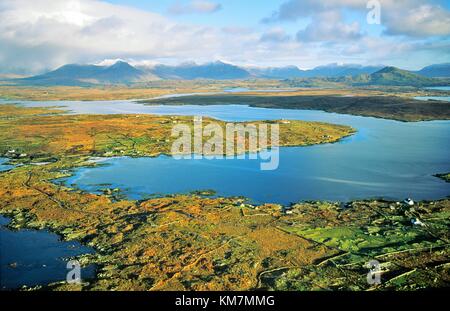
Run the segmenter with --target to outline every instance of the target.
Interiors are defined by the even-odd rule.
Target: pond
[[[450,96],[419,96],[413,98],[419,100],[423,100],[427,101],[429,100],[446,101],[450,101]],[[429,90],[444,91],[450,91],[450,86],[438,86],[436,87],[426,87],[425,89]]]
[[[425,89],[435,90],[450,91],[450,86],[438,86],[434,87],[428,87]]]
[[[65,259],[87,253],[92,253],[93,250],[84,246],[77,242],[62,242],[57,235],[44,230],[22,230],[14,231],[7,228],[9,221],[6,217],[0,216],[0,290],[16,289],[24,285],[29,286],[44,285],[53,282],[66,280],[66,274],[70,271],[66,268],[67,262]],[[81,279],[93,278],[95,275],[95,266],[90,266],[81,269]]]
[[[7,164],[6,164],[9,160],[10,159],[0,157],[0,172],[9,170],[13,168],[15,166]]]
[[[414,97],[414,99],[419,100],[428,101],[432,100],[439,101],[446,101],[450,102],[450,96],[417,96],[419,97]]]

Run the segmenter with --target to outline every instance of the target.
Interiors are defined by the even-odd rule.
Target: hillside
[[[444,77],[447,73],[447,64],[428,66],[421,70],[424,75],[392,67],[381,68],[376,66],[346,65],[331,64],[324,66],[320,66],[310,70],[302,70],[295,66],[275,67],[241,67],[219,61],[204,64],[188,63],[170,66],[169,65],[141,66],[135,67],[123,61],[119,61],[110,66],[68,64],[47,73],[31,77],[7,80],[18,84],[44,86],[56,85],[77,86],[90,86],[98,84],[129,84],[139,82],[147,82],[157,80],[234,80],[257,79],[277,79],[281,80],[288,79],[298,84],[299,87],[328,87],[334,85],[377,85],[422,87],[427,86],[438,86],[447,84],[445,79],[430,78],[429,75],[440,75]]]
[[[424,77],[409,71],[399,69],[395,67],[386,67],[370,75],[368,81],[363,83],[374,85],[386,85],[409,86],[425,86],[438,85],[442,82],[436,79]],[[360,77],[360,79],[364,79],[366,77]]]
[[[184,80],[205,79],[223,80],[234,79],[244,79],[250,77],[250,73],[243,69],[237,66],[218,61],[215,62],[199,65],[195,63],[188,63],[177,66],[157,65],[152,68],[147,69],[147,72],[151,73],[163,79],[180,79]]]
[[[436,64],[425,67],[419,71],[415,72],[418,74],[428,77],[450,77],[450,63],[445,63],[443,64]]]
[[[305,71],[304,77],[310,78],[314,77],[318,78],[323,77],[327,77],[331,78],[336,77],[357,76],[363,74],[371,74],[383,68],[382,66],[365,66],[349,64],[346,65],[331,64],[323,66],[319,66],[311,70]]]
[[[302,70],[295,66],[278,67],[256,68],[248,68],[247,70],[255,76],[260,78],[283,79],[306,78],[332,78],[350,76],[355,76],[363,74],[371,74],[383,68],[382,66],[365,66],[350,64],[339,65],[337,64],[330,64],[328,65],[320,66],[307,70]]]
[[[125,62],[119,61],[110,66],[85,65],[73,64],[65,65],[53,71],[46,73],[46,74],[15,80],[24,84],[37,85],[74,85],[107,84],[115,84],[130,83],[138,81],[145,73],[139,70]]]

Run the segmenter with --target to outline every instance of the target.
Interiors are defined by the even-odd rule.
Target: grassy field
[[[193,118],[188,116],[121,115],[65,115],[57,114],[62,110],[39,108],[29,108],[13,105],[0,105],[0,155],[14,156],[27,155],[20,158],[24,160],[48,156],[57,157],[76,155],[107,156],[156,156],[162,154],[170,154],[173,141],[178,137],[171,137],[172,128],[178,124],[185,124],[193,129]],[[292,121],[287,124],[278,120],[268,122],[251,122],[257,126],[263,123],[269,124],[278,123],[280,131],[279,146],[300,146],[324,143],[332,143],[355,132],[351,127],[315,122]],[[212,122],[217,123],[225,131],[225,122],[204,117],[203,124],[205,126]],[[203,142],[209,138],[204,136]],[[8,155],[11,150],[15,151]]]
[[[221,91],[228,88],[259,88],[265,89],[280,88],[284,86],[278,81],[273,80],[249,81],[214,81],[210,80],[184,81],[178,81],[154,81],[150,83],[134,84],[130,86],[120,85],[108,85],[92,87],[62,86],[31,86],[9,85],[0,85],[0,98],[7,99],[30,100],[111,100],[142,99],[151,98],[163,95],[184,93],[211,92]]]
[[[288,80],[229,80],[225,81],[209,80],[196,80],[192,81],[174,80],[168,80],[154,81],[150,83],[133,84],[128,86],[124,85],[107,85],[91,87],[63,86],[27,86],[4,84],[0,83],[0,98],[5,99],[30,100],[115,100],[138,99],[150,99],[158,96],[171,94],[190,93],[220,92],[226,89],[249,89],[241,93],[246,95],[265,96],[338,96],[346,95],[359,96],[398,96],[408,98],[416,96],[448,96],[450,92],[423,89],[412,87],[379,86],[363,87],[351,87],[343,85],[335,85],[331,87],[319,88],[298,87],[290,84]],[[275,92],[252,92],[252,90],[271,90]],[[282,91],[276,92],[277,88]]]

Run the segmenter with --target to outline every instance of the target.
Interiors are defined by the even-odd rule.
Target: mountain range
[[[238,79],[243,79],[250,78],[250,73],[244,69],[234,65],[218,61],[199,65],[195,63],[187,63],[177,66],[157,65],[153,67],[140,67],[145,71],[155,75],[162,79],[179,79],[184,80],[207,79],[217,80]]]
[[[246,69],[253,75],[261,78],[278,79],[307,78],[331,78],[349,76],[356,76],[362,74],[370,74],[382,69],[385,66],[365,66],[349,64],[348,65],[328,64],[330,65],[320,66],[310,70],[302,70],[295,66],[259,68],[252,68]]]
[[[138,69],[125,62],[119,61],[110,66],[85,65],[73,64],[65,65],[53,71],[40,75],[16,80],[25,84],[40,85],[80,85],[103,84],[114,84],[138,82],[145,76],[145,72]]]
[[[450,63],[445,63],[441,64],[436,64],[425,67],[422,69],[416,72],[417,73],[424,76],[429,77],[450,77]]]
[[[416,86],[418,87],[425,86],[442,85],[443,83],[440,79],[428,77],[412,72],[404,70],[399,69],[395,67],[385,67],[369,75],[368,74],[364,74],[354,77],[350,83],[350,84],[355,85],[373,85],[396,86]]]
[[[69,64],[44,74],[20,79],[11,79],[16,83],[28,85],[60,85],[79,86],[101,84],[128,84],[158,80],[191,80],[200,79],[219,80],[242,79],[278,79],[319,78],[332,79],[338,82],[342,81],[351,82],[351,84],[405,85],[435,85],[441,82],[434,77],[450,77],[450,63],[428,66],[416,72],[403,70],[393,67],[378,66],[344,65],[331,64],[324,66],[320,66],[310,70],[302,70],[295,66],[258,68],[254,67],[241,67],[219,61],[204,64],[186,63],[175,66],[164,65],[144,66],[133,66],[123,61],[118,61],[112,65],[108,66]]]

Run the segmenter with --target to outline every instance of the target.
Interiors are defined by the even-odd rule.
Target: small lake
[[[450,91],[450,86],[438,86],[436,87],[428,87],[424,89],[435,90]]]
[[[445,101],[450,102],[450,96],[418,96],[413,98],[417,100],[428,101],[432,100],[439,101]]]
[[[413,98],[417,100],[422,100],[426,101],[430,100],[443,101],[450,101],[450,96],[419,96]],[[450,91],[450,86],[438,86],[436,87],[427,87],[424,89],[428,90],[445,91]]]
[[[30,230],[26,229],[15,231],[10,230],[6,227],[9,222],[8,218],[0,216],[0,290],[16,289],[24,285],[30,286],[43,285],[53,282],[65,280],[68,270],[66,267],[67,261],[63,259],[80,255],[93,252],[93,250],[84,246],[77,242],[63,242],[56,234],[43,230]],[[93,278],[95,275],[95,266],[90,266],[81,269],[81,279]]]
[[[6,163],[10,160],[6,158],[1,158],[0,156],[0,172],[9,170],[13,168],[15,166],[11,165],[5,164]]]

